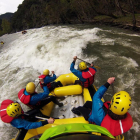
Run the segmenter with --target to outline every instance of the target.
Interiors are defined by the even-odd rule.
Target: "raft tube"
[[[57,97],[59,97],[71,95],[77,95],[82,93],[83,92],[82,87],[83,86],[78,85],[74,85],[76,80],[78,80],[80,79],[73,74],[74,73],[70,73],[68,74],[64,74],[60,76],[55,80],[56,82],[59,81],[62,83],[63,87],[61,87],[55,88],[53,92],[50,93],[54,95]]]
[[[45,131],[46,134],[45,130],[47,131],[51,131],[48,129],[55,128],[52,130],[57,130],[56,133],[59,134],[59,125],[61,128],[61,125],[66,125],[65,130],[67,129],[67,130],[71,129],[72,124],[76,124],[74,128],[75,130],[77,125],[78,126],[80,124],[84,124],[85,127],[86,125],[86,128],[89,128],[89,126],[85,124],[88,124],[90,123],[83,118],[85,117],[78,117],[76,118],[71,118],[59,119],[55,119],[55,120],[53,124],[48,124],[38,128],[34,129],[32,129],[28,130],[24,137],[23,136],[22,134],[26,132],[25,131],[24,129],[22,133],[22,131],[18,133],[17,137],[11,140],[28,140],[32,138],[37,138],[41,136]],[[72,73],[68,73],[70,74],[65,74],[58,77],[55,81],[60,81],[63,85],[63,87],[56,88],[53,92],[50,93],[50,95],[53,95],[57,97],[72,95],[78,94],[83,94],[84,102],[88,101],[92,101],[90,94],[87,88],[83,88],[82,90],[82,86],[78,85],[72,85],[74,84],[76,80],[80,80]],[[53,108],[54,104],[55,103],[51,102],[50,103],[44,106],[40,111],[45,115],[50,116],[51,112]],[[112,134],[108,134],[112,137],[109,137],[112,139],[113,136],[110,135]],[[96,92],[96,88],[94,85],[95,90]],[[18,137],[21,135],[22,135],[22,137]],[[79,130],[76,131],[79,132]],[[85,130],[84,134],[86,132]],[[109,140],[111,140],[110,139],[106,139]],[[109,130],[104,130],[107,131]],[[119,139],[122,140],[124,139]],[[42,138],[40,139],[42,140]]]

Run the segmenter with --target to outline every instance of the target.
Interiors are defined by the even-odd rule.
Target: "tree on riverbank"
[[[123,27],[127,28],[126,26],[134,27],[135,28],[139,26],[140,26],[140,1],[134,0],[125,0],[127,1],[121,0],[24,0],[22,4],[18,6],[18,10],[14,14],[13,19],[12,17],[11,27],[13,32],[17,31],[26,30],[26,29],[40,27],[52,24],[62,24],[91,23],[96,23],[105,24]]]
[[[136,26],[136,19],[135,14],[134,5],[132,0],[127,0],[129,1],[130,9],[130,10],[132,14],[132,17],[133,19],[132,18],[133,28],[137,27]]]
[[[10,21],[12,16],[13,16],[13,13],[6,13],[1,15],[0,16],[0,36],[4,34],[12,32],[11,31],[11,25]]]
[[[7,34],[5,33],[10,33],[11,30],[11,26],[9,21],[5,19],[2,19],[1,24],[0,31],[0,35]]]

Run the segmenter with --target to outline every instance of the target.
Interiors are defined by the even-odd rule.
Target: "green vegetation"
[[[13,14],[14,13],[7,13],[0,16],[0,36],[4,34],[12,32],[11,31],[11,25],[10,20]]]
[[[4,19],[3,18],[1,23],[0,30],[0,35],[7,34],[5,33],[10,33],[11,29],[10,21],[9,23],[8,20]]]
[[[97,16],[93,19],[99,21],[110,19],[114,19],[112,17],[104,15],[100,15],[98,16]]]
[[[7,34],[10,30],[10,23],[5,19],[2,20],[2,26],[1,24],[3,31],[3,32],[7,32]]]
[[[127,24],[133,24],[131,23],[132,21],[132,15],[127,15],[124,17],[119,17],[119,18],[114,20],[115,22]]]
[[[12,32],[24,30],[31,28],[41,27],[44,26],[52,24],[62,24],[91,23],[106,23],[110,25],[112,25],[121,24],[125,26],[125,24],[130,25],[134,29],[140,26],[140,1],[134,0],[126,0],[128,1],[122,0],[24,0],[22,4],[18,6],[18,8],[17,12],[15,12],[11,21],[11,26]],[[6,30],[4,29],[3,29],[5,33]],[[8,27],[7,31],[9,31]],[[0,29],[1,30],[2,25]]]

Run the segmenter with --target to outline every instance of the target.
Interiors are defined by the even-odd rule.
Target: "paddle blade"
[[[97,66],[93,66],[97,69],[101,69],[101,68]]]

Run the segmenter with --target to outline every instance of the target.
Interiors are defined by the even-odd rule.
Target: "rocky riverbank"
[[[125,16],[127,17],[119,17],[115,19],[111,17],[107,16],[97,16],[93,19],[95,20],[89,20],[83,21],[83,23],[92,24],[97,24],[111,26],[118,28],[121,28],[129,30],[140,33],[140,16],[137,16],[136,26],[133,26],[132,21],[132,17],[129,15]]]

